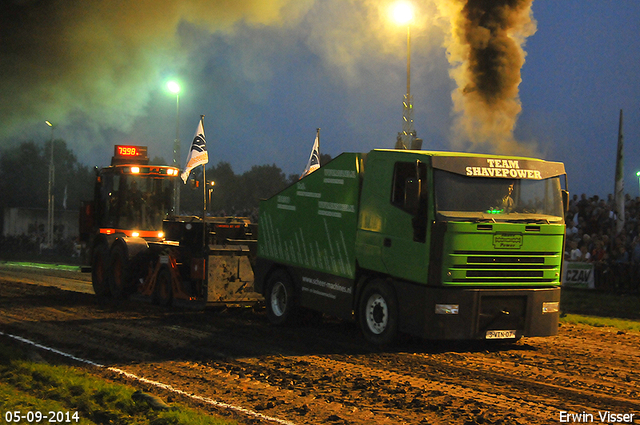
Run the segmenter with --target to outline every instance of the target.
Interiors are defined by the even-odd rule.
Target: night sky
[[[392,147],[401,128],[402,101],[406,88],[406,27],[390,21],[388,2],[368,0],[120,1],[8,0],[0,8],[0,146],[10,146],[26,140],[47,143],[52,133],[45,120],[55,123],[55,138],[63,138],[85,165],[108,165],[115,143],[148,145],[150,157],[159,156],[170,162],[176,131],[176,96],[166,89],[167,80],[175,77],[183,87],[179,99],[179,132],[183,164],[201,113],[205,115],[205,130],[211,164],[227,160],[238,174],[254,165],[275,164],[289,174],[303,171],[318,127],[321,131],[321,152],[335,156],[340,153]],[[625,189],[633,196],[640,194],[636,171],[640,171],[640,48],[639,44],[640,2],[633,0],[605,1],[505,1],[514,9],[487,11],[477,9],[478,4],[503,2],[414,1],[415,17],[411,25],[411,82],[417,134],[424,140],[423,149],[525,154],[566,163],[570,192],[604,196],[613,192],[619,115],[624,109]],[[483,48],[476,58],[465,43]],[[496,50],[488,57],[486,47]],[[470,76],[464,73],[470,63]]]

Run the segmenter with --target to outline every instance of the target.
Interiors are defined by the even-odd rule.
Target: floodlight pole
[[[410,71],[411,61],[411,36],[410,25],[407,25],[407,90],[403,100],[403,131],[398,133],[395,149],[409,149],[414,148],[414,141],[416,138],[416,133],[414,125],[412,98],[410,90],[410,85],[411,75]]]
[[[180,150],[179,127],[179,91],[176,95],[176,137],[174,143],[174,166],[180,170],[179,160],[180,162]],[[177,216],[180,212],[180,185],[174,185],[174,190],[175,210]]]
[[[55,172],[53,157],[54,141],[54,125],[48,120],[44,122],[51,127],[50,154],[49,174],[48,181],[48,202],[47,247],[49,248],[53,248],[53,239],[54,233],[53,229],[54,225],[54,196],[53,191]]]
[[[177,82],[172,80],[167,82],[167,87],[170,91],[176,95],[176,137],[174,141],[173,152],[173,166],[180,169],[180,150],[179,127],[179,100],[180,86]],[[179,215],[180,207],[180,186],[175,183],[173,190],[174,205],[175,209],[175,215]]]

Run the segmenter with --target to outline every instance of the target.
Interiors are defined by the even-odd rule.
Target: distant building
[[[32,208],[4,208],[3,236],[18,236],[22,235],[45,238],[47,230],[47,209]],[[79,234],[78,211],[68,210],[56,210],[54,216],[54,234],[56,239],[76,239]]]

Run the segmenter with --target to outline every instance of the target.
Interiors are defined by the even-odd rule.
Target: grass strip
[[[165,410],[154,410],[148,403],[133,401],[132,396],[136,389],[120,384],[105,381],[77,368],[60,365],[55,365],[27,360],[24,353],[16,348],[3,345],[0,348],[0,411],[4,416],[11,412],[20,411],[22,415],[38,412],[47,415],[51,412],[65,412],[65,423],[91,424],[176,425],[233,425],[238,423],[224,419],[208,416],[176,404]],[[75,412],[79,412],[71,422],[66,422],[66,415],[72,418]],[[3,416],[0,421],[7,420]]]
[[[560,305],[562,313],[568,315],[594,316],[605,318],[611,318],[624,319],[634,321],[640,321],[640,296],[636,294],[620,294],[590,290],[570,289],[563,288],[561,294],[561,301]]]
[[[68,271],[79,271],[81,266],[64,264],[52,263],[29,262],[9,261],[0,261],[0,264],[8,266],[23,267],[43,269],[61,270]]]
[[[572,314],[561,315],[560,322],[566,323],[581,324],[597,327],[611,327],[619,330],[640,332],[640,321],[629,320],[625,319],[610,318],[594,316],[589,316]]]

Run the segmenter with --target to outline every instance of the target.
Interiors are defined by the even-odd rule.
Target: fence
[[[640,293],[640,264],[632,263],[604,262],[589,263],[565,261],[563,269],[563,286],[601,290],[609,292],[628,293]]]

